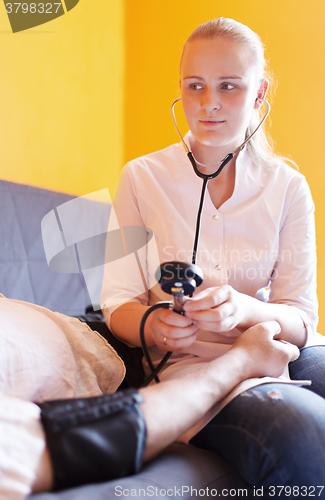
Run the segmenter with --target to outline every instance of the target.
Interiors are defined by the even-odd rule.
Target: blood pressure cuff
[[[46,402],[40,404],[42,422],[45,430],[48,449],[51,457],[54,477],[53,490],[65,489],[82,484],[105,481],[137,473],[140,469],[142,464],[146,441],[146,425],[139,405],[143,400],[142,395],[132,388],[112,394],[100,397]]]

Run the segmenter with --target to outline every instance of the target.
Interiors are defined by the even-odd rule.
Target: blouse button
[[[219,215],[216,214],[212,216],[212,219],[215,221],[219,220]]]
[[[221,270],[222,268],[223,267],[219,264],[215,266],[216,271],[217,270]]]

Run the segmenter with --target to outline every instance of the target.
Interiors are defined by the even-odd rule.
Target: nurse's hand
[[[148,316],[145,327],[148,331],[146,337],[150,336],[152,341],[147,344],[152,345],[156,344],[161,350],[168,351],[180,351],[185,347],[190,346],[196,339],[199,332],[199,328],[194,321],[171,310],[165,309],[157,309]]]
[[[208,288],[187,300],[183,308],[185,312],[185,316],[190,320],[196,321],[198,327],[207,330],[224,334],[225,335],[236,327],[239,326],[245,315],[245,295],[238,292],[229,285],[223,285],[221,286]]]

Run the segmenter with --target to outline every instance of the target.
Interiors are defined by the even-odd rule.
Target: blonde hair
[[[272,86],[274,80],[272,73],[268,70],[264,54],[264,46],[259,36],[247,26],[232,19],[226,18],[219,18],[200,25],[194,30],[187,40],[184,46],[181,61],[187,44],[198,39],[213,39],[219,37],[227,38],[245,45],[249,50],[252,56],[253,61],[257,69],[257,77],[261,79],[266,78]],[[255,163],[273,167],[281,163],[288,163],[297,167],[293,161],[277,154],[275,150],[272,138],[266,133],[263,124],[247,144],[248,152]],[[254,131],[265,112],[262,105],[261,110],[254,110],[252,117],[246,132],[246,138]]]

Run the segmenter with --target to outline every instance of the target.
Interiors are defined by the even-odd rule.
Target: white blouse
[[[200,236],[196,263],[203,270],[204,280],[197,291],[227,283],[241,293],[253,296],[272,279],[269,302],[286,304],[295,308],[305,324],[308,344],[315,344],[318,304],[316,293],[316,257],[314,205],[305,177],[284,163],[272,168],[254,164],[245,148],[237,157],[234,193],[219,209],[215,208],[207,191],[202,216]],[[181,143],[129,162],[122,171],[108,229],[107,249],[120,259],[106,259],[101,305],[106,308],[105,317],[109,321],[112,313],[123,303],[133,301],[148,305],[172,298],[162,291],[157,281],[156,271],[160,263],[174,260],[191,262],[194,236],[202,181],[194,172]],[[223,334],[201,330],[195,342],[181,352],[173,352],[165,369],[159,374],[160,380],[171,379],[192,370],[193,366],[207,362],[227,352],[240,333],[236,328]],[[305,385],[309,381],[290,381],[286,370],[281,379],[250,379],[241,383],[223,400],[219,402],[192,428],[181,437],[180,441],[186,442],[233,398],[250,387],[271,381]],[[109,232],[119,228],[123,234],[124,257],[121,248],[115,247]],[[166,353],[152,345],[148,350],[156,366]],[[136,234],[138,228],[147,228],[147,244]],[[325,343],[321,335],[317,334],[317,343]]]
[[[283,163],[273,168],[255,165],[245,149],[237,157],[235,187],[232,196],[219,209],[215,208],[207,191],[202,217],[197,263],[204,272],[204,281],[197,291],[227,283],[240,292],[254,297],[259,288],[266,287],[273,271],[269,302],[286,304],[294,307],[304,321],[307,331],[307,342],[311,342],[316,331],[318,303],[316,293],[316,247],[315,240],[314,207],[310,191],[304,176]],[[114,203],[115,211],[119,226],[143,226],[152,230],[154,235],[146,249],[140,249],[137,256],[126,250],[126,256],[106,265],[102,295],[102,307],[108,308],[110,314],[124,302],[137,301],[147,305],[172,298],[161,290],[155,278],[155,273],[159,263],[173,260],[191,262],[191,258],[198,206],[203,182],[194,172],[181,143],[177,143],[163,150],[139,158],[128,163],[123,169]],[[219,356],[226,352],[239,334],[239,330],[235,329],[224,334],[202,330],[193,344],[182,352],[173,354],[169,363],[198,356],[205,359]],[[155,345],[149,349],[154,360],[160,359],[163,353]],[[116,229],[117,222],[113,214],[110,229]],[[143,272],[138,271],[140,262]]]

